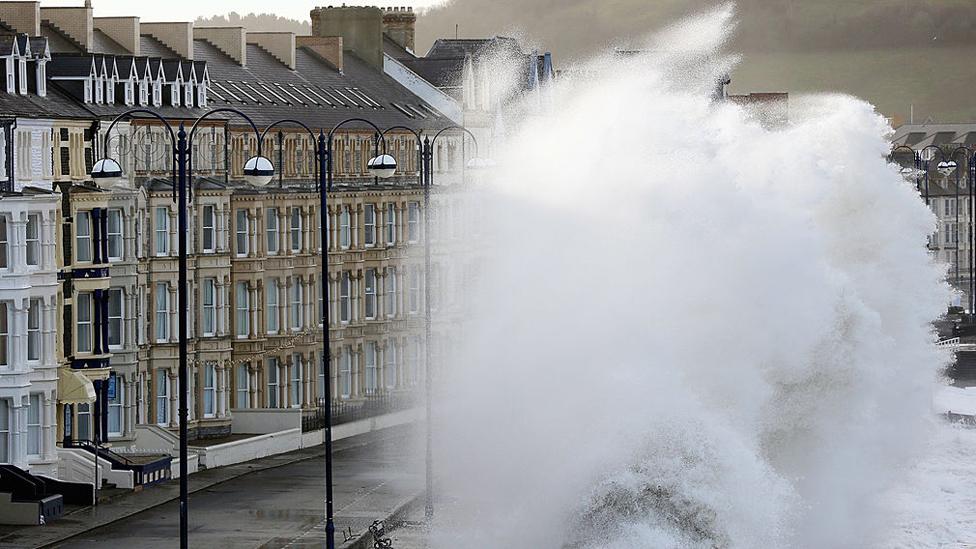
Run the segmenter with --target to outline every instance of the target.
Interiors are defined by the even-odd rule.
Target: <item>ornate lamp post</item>
[[[188,417],[187,370],[188,285],[187,260],[187,213],[190,189],[189,180],[192,175],[191,154],[193,138],[200,122],[218,113],[231,113],[239,116],[248,122],[258,139],[257,155],[249,159],[244,166],[244,174],[247,181],[253,185],[262,186],[270,182],[275,172],[270,160],[261,156],[261,136],[252,120],[240,111],[230,108],[219,108],[210,111],[195,120],[188,135],[182,122],[175,133],[172,125],[160,115],[148,109],[133,109],[119,115],[110,124],[106,133],[106,142],[116,124],[121,120],[136,114],[145,114],[158,119],[169,132],[173,153],[174,200],[178,209],[178,267],[179,275],[178,290],[179,364],[178,377],[179,381],[180,495],[180,548],[188,548],[187,421]],[[93,179],[100,180],[120,179],[123,175],[122,166],[115,160],[107,156],[94,164],[91,175]]]

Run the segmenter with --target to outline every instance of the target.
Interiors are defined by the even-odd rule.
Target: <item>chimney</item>
[[[383,21],[383,30],[384,34],[406,50],[413,52],[415,44],[415,39],[416,15],[413,11],[413,7],[397,7],[384,10]]]
[[[242,27],[195,27],[194,30],[195,37],[206,41],[233,59],[241,66],[246,66],[246,30]]]
[[[135,56],[139,56],[141,51],[140,42],[140,23],[138,17],[96,17],[93,24],[94,28],[102,32],[121,45],[130,53]]]
[[[296,36],[296,43],[297,47],[302,47],[334,66],[339,72],[343,72],[343,37]]]
[[[377,70],[383,71],[383,10],[377,7],[331,7],[315,8],[310,13],[313,37],[342,37],[344,47]]]
[[[77,43],[87,52],[91,52],[93,44],[93,12],[90,2],[86,0],[85,7],[40,7],[40,17],[42,21],[47,21],[61,32]]]
[[[193,60],[193,41],[194,35],[193,28],[193,24],[189,22],[151,22],[140,24],[140,35],[149,35],[162,43],[170,49],[177,53],[182,59]]]
[[[40,36],[40,2],[36,1],[6,1],[0,3],[0,21],[10,27],[17,33],[25,33],[31,36]]]
[[[254,44],[265,50],[291,70],[295,70],[296,66],[296,37],[294,33],[288,32],[247,32],[245,41],[249,44]]]

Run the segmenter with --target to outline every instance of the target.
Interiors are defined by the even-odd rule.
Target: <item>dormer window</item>
[[[171,89],[171,100],[173,106],[180,106],[181,102],[181,91],[179,83],[173,83]]]
[[[149,100],[149,85],[148,80],[142,80],[140,83],[140,105],[144,106],[148,106]]]
[[[208,104],[207,89],[206,84],[199,84],[197,90],[197,105],[202,108],[206,108]]]
[[[36,69],[37,83],[37,94],[41,97],[46,97],[46,61],[42,60],[38,60]]]
[[[130,79],[125,82],[125,104],[128,106],[132,106],[135,102],[135,86],[134,82]]]
[[[104,81],[100,78],[95,79],[95,101],[98,105],[104,103]]]
[[[153,87],[153,105],[159,108],[162,104],[162,80],[157,80]]]
[[[27,59],[22,57],[19,61],[19,93],[22,95],[26,95],[28,91],[27,80]]]
[[[6,89],[7,93],[15,93],[15,74],[14,59],[12,56],[6,58]]]
[[[84,103],[92,103],[92,97],[93,93],[92,86],[92,80],[89,78],[84,81]]]
[[[106,96],[106,103],[111,104],[115,103],[115,78],[109,78],[106,82],[105,90]]]
[[[184,102],[187,107],[193,107],[193,99],[194,91],[193,87],[194,87],[192,83],[188,83],[184,85]]]

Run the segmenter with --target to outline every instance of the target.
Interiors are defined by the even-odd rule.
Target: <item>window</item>
[[[350,321],[351,314],[350,299],[350,275],[348,271],[344,271],[341,275],[340,284],[340,298],[339,302],[340,308],[340,322],[347,323]]]
[[[7,224],[7,220],[6,216],[0,215],[0,268],[4,269],[8,268],[8,245]]]
[[[87,292],[77,294],[76,311],[77,333],[78,340],[76,347],[78,353],[91,353],[93,348],[93,339],[92,294]]]
[[[237,408],[250,408],[250,388],[249,363],[237,365],[236,376],[236,404]]]
[[[123,321],[124,313],[124,296],[122,288],[109,288],[109,298],[108,324],[109,334],[109,344],[110,348],[121,348],[124,343],[124,326]]]
[[[159,368],[156,373],[156,424],[163,426],[168,425],[169,419],[169,383],[167,371]]]
[[[203,401],[203,411],[204,417],[214,417],[216,414],[216,366],[212,363],[204,365]]]
[[[155,247],[157,256],[164,256],[169,255],[169,209],[166,207],[157,207],[155,210],[155,237],[156,235]]]
[[[28,360],[35,361],[40,360],[40,313],[41,301],[38,299],[31,299],[29,303],[27,326],[27,343],[28,351],[27,356]]]
[[[350,398],[352,391],[352,351],[350,347],[346,347],[342,355],[341,360],[339,373],[340,395],[343,398]]]
[[[303,303],[302,301],[303,287],[301,278],[297,277],[293,279],[291,287],[291,302],[290,306],[291,320],[291,327],[293,331],[299,331],[303,326]]]
[[[410,268],[409,275],[409,311],[411,314],[415,314],[419,312],[420,292],[420,271],[419,267],[415,265]]]
[[[266,300],[267,330],[269,334],[276,334],[279,330],[279,320],[280,316],[279,305],[279,284],[277,279],[273,279],[268,282],[266,293]]]
[[[212,278],[208,278],[203,281],[202,315],[203,329],[203,335],[206,337],[211,337],[215,335],[216,331],[216,279]]]
[[[397,290],[397,275],[395,267],[387,267],[385,270],[385,282],[386,298],[385,309],[387,317],[392,318],[396,316],[397,312],[397,300],[396,296]]]
[[[9,302],[0,302],[0,366],[10,366],[9,355],[9,324],[10,320],[9,315]]]
[[[121,209],[108,209],[107,226],[108,256],[109,261],[121,261],[123,258],[123,218]]]
[[[410,202],[408,205],[408,242],[415,243],[419,240],[419,202]]]
[[[248,256],[248,214],[247,210],[237,210],[236,217],[236,253],[238,257]]]
[[[364,347],[365,375],[365,390],[366,394],[374,394],[378,388],[377,355],[377,348],[375,342],[365,342]]]
[[[77,405],[77,439],[84,441],[92,441],[92,432],[91,409],[90,405],[86,403]]]
[[[92,262],[92,257],[91,221],[90,212],[84,211],[76,213],[76,260],[80,262]]]
[[[124,418],[123,412],[124,404],[124,395],[125,391],[123,378],[114,374],[110,380],[114,380],[115,388],[114,394],[109,394],[108,411],[108,432],[110,436],[123,436]]]
[[[212,205],[204,205],[202,213],[202,244],[204,253],[214,253],[215,249],[215,207]]]
[[[395,245],[397,236],[396,225],[396,211],[395,204],[391,203],[387,203],[386,226],[386,239],[387,245]]]
[[[279,251],[279,220],[277,208],[268,208],[266,211],[267,247],[267,253],[270,255],[276,255]]]
[[[371,204],[366,204],[364,208],[364,245],[368,247],[374,246],[376,243],[376,212],[375,205]]]
[[[351,244],[350,215],[348,208],[344,207],[340,214],[340,247],[344,249],[349,248]]]
[[[302,378],[303,362],[301,353],[294,353],[291,369],[290,402],[291,407],[300,407],[302,404]]]
[[[951,242],[952,234],[951,225],[949,224],[945,224],[945,233],[944,231],[945,236],[944,240],[946,245],[949,245]]]
[[[39,214],[33,213],[28,215],[28,219],[26,227],[26,262],[28,266],[40,266],[40,227],[41,219]]]
[[[10,463],[9,454],[10,422],[9,399],[0,399],[0,463]]]
[[[27,454],[30,456],[39,457],[41,453],[41,432],[42,428],[41,419],[41,394],[30,394],[29,399],[27,423]]]
[[[396,388],[397,382],[397,348],[394,339],[387,342],[385,357],[385,368],[384,377],[385,384],[388,389],[392,389]]]
[[[294,253],[299,253],[302,248],[302,214],[300,208],[292,208],[290,218],[290,231],[291,251]]]
[[[377,275],[376,269],[367,269],[365,272],[365,318],[368,320],[374,320],[376,317],[377,301]]]
[[[266,373],[268,382],[268,388],[267,392],[268,398],[268,408],[278,408],[279,386],[279,363],[277,358],[269,358],[267,364],[267,369]]]
[[[156,323],[156,342],[161,343],[168,342],[170,325],[169,318],[169,290],[167,284],[163,283],[156,283],[156,297]]]
[[[250,332],[249,319],[249,300],[248,287],[246,282],[238,282],[235,289],[236,299],[236,335],[240,340],[248,337]]]

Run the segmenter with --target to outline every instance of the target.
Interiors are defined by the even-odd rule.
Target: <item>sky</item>
[[[273,12],[278,15],[301,20],[308,20],[310,10],[317,5],[341,5],[343,0],[282,0],[275,2],[264,0],[208,0],[204,2],[197,0],[168,0],[164,2],[134,2],[130,0],[93,0],[94,16],[135,15],[146,21],[166,21],[193,20],[199,16],[221,15],[234,11],[241,14]],[[439,3],[439,0],[378,0],[367,2],[358,2],[352,0],[346,3],[352,5],[368,3],[372,5],[387,6],[413,5],[416,9]],[[83,0],[42,0],[42,6],[79,6],[83,4]]]

